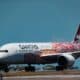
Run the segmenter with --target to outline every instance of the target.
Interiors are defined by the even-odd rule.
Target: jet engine
[[[75,59],[72,55],[68,54],[63,54],[59,56],[58,60],[58,64],[61,65],[68,66],[72,66],[74,64],[75,60]]]
[[[71,56],[73,55],[67,54],[61,54],[58,58],[57,63],[58,61],[58,67],[57,65],[56,70],[63,70],[67,68],[72,66],[73,65],[75,61],[75,57]]]

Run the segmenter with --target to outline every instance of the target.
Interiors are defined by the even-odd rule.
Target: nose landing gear
[[[5,67],[4,72],[9,72],[9,70],[10,69],[6,68]]]

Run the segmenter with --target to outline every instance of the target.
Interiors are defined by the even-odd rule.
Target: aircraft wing
[[[69,53],[76,58],[80,57],[80,51],[76,51],[74,52]]]
[[[74,52],[69,52],[61,53],[57,53],[47,54],[43,54],[39,56],[42,57],[50,57],[54,58],[56,55],[56,58],[58,58],[62,56],[66,57],[64,58],[71,56],[75,58],[76,59],[80,57],[80,51],[76,51]]]

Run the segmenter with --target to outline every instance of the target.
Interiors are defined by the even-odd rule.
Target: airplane
[[[59,71],[70,68],[74,63],[75,63],[76,59],[80,57],[80,24],[78,28],[78,29],[73,41],[71,42],[36,42],[32,43],[34,42],[26,43],[9,43],[5,44],[0,47],[0,69],[5,70],[3,71],[8,72],[9,70],[8,66],[12,64],[28,64],[28,66],[25,66],[25,71],[33,71],[33,72],[35,71],[35,67],[31,65],[34,64],[43,64],[58,63],[57,67],[56,65],[56,70]]]

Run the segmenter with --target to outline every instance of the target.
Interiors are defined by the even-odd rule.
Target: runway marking
[[[43,75],[45,76],[41,75],[43,76],[20,76],[8,77],[3,77],[5,78],[9,78],[7,79],[14,78],[15,79],[16,77],[16,79],[20,78],[24,78],[28,79],[33,78],[80,78],[80,75]]]

